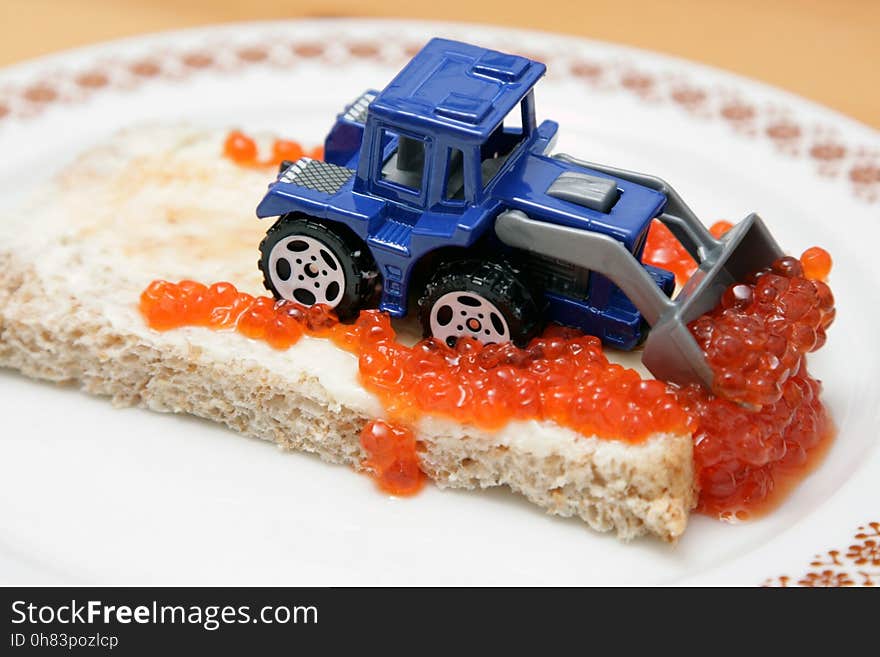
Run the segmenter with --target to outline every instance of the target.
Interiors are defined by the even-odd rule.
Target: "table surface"
[[[631,45],[680,56],[730,70],[786,89],[836,109],[880,129],[880,76],[876,73],[880,55],[880,0],[644,0],[544,0],[534,12],[526,2],[500,0],[424,2],[409,0],[384,0],[371,6],[359,0],[121,0],[0,0],[0,66],[72,47],[142,33],[232,21],[325,16],[366,16],[468,21],[554,31]]]

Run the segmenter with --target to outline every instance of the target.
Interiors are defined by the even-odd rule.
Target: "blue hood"
[[[605,234],[619,240],[632,251],[652,219],[661,211],[666,202],[666,196],[657,191],[533,151],[520,159],[511,169],[502,174],[489,193],[508,207],[520,209],[534,219]],[[583,205],[548,194],[548,190],[559,177],[566,172],[585,174],[597,178],[614,181],[617,188],[617,200],[607,212],[592,209]]]

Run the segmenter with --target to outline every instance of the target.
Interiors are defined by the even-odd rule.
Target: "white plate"
[[[482,493],[428,491],[412,500],[378,495],[369,479],[303,454],[287,454],[199,420],[132,409],[114,410],[106,401],[0,372],[0,519],[0,578],[5,583],[362,584],[693,584],[866,583],[880,577],[880,524],[880,484],[877,314],[879,275],[872,266],[880,228],[880,134],[837,114],[763,85],[691,63],[637,50],[553,35],[458,25],[376,21],[316,21],[235,25],[139,38],[65,53],[0,72],[0,207],[10,207],[86,147],[123,126],[146,120],[188,120],[272,131],[313,144],[320,142],[338,110],[367,86],[381,87],[428,36],[444,35],[532,55],[549,65],[549,75],[538,87],[539,116],[561,122],[559,150],[620,166],[658,173],[673,182],[705,219],[739,219],[752,209],[762,212],[780,241],[794,254],[813,244],[825,245],[837,259],[832,279],[839,315],[826,349],[811,358],[811,367],[825,382],[825,397],[839,427],[839,437],[826,460],[776,512],[761,520],[732,527],[698,515],[676,548],[648,539],[626,545],[590,531],[582,523],[549,517],[505,490]]]

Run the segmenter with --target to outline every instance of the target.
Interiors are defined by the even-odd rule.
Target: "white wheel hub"
[[[457,291],[443,294],[432,306],[430,316],[430,329],[433,336],[450,345],[457,337],[471,337],[485,344],[506,342],[510,340],[509,326],[503,315],[495,305],[481,295],[467,291]]]
[[[300,303],[307,306],[323,303],[334,309],[342,299],[345,287],[345,274],[340,262],[333,252],[321,241],[312,237],[303,235],[292,235],[281,240],[274,245],[269,255],[268,275],[275,290],[282,298]]]

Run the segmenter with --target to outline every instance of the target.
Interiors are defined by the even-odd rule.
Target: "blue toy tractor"
[[[381,92],[366,91],[341,113],[325,141],[325,161],[304,158],[284,165],[257,209],[257,217],[278,217],[260,245],[260,265],[266,286],[277,298],[331,306],[343,320],[374,306],[399,318],[415,303],[424,332],[450,344],[464,335],[489,343],[511,341],[522,346],[550,320],[580,329],[616,348],[630,351],[647,337],[642,361],[657,376],[668,381],[711,383],[712,374],[685,324],[714,306],[726,286],[782,254],[757,215],[750,215],[721,240],[715,240],[670,186],[658,178],[550,154],[559,125],[550,120],[537,124],[533,88],[546,70],[539,62],[450,40],[432,39]],[[665,223],[701,265],[673,303],[674,275],[640,262],[649,228],[655,218]]]

